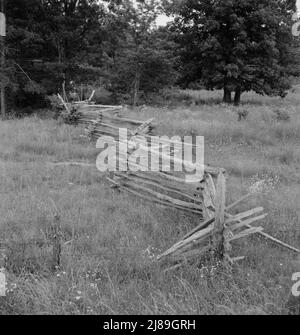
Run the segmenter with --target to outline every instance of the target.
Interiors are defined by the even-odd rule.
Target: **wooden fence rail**
[[[225,169],[208,166],[203,166],[203,177],[195,183],[186,183],[184,177],[178,173],[170,171],[166,172],[162,164],[157,172],[148,171],[149,166],[145,166],[141,163],[136,165],[138,171],[117,171],[108,175],[107,179],[113,187],[129,193],[140,198],[160,205],[195,214],[199,217],[200,223],[167,250],[157,257],[158,261],[169,259],[184,259],[200,256],[213,251],[216,255],[232,263],[239,260],[243,259],[243,256],[231,257],[232,249],[232,243],[240,239],[258,233],[285,247],[300,253],[299,250],[280,241],[263,232],[261,226],[253,228],[252,223],[263,220],[267,215],[263,211],[262,207],[255,208],[244,212],[232,215],[228,212],[250,196],[248,194],[229,206],[226,201],[226,173]],[[82,124],[86,127],[86,135],[94,141],[108,134],[118,141],[120,128],[127,128],[132,146],[127,153],[131,155],[139,150],[139,154],[143,151],[163,157],[159,147],[150,149],[145,143],[145,139],[149,142],[155,128],[152,124],[153,120],[141,121],[129,119],[120,115],[122,110],[122,106],[110,106],[94,105],[89,101],[73,104],[66,104],[61,97],[67,113],[75,115],[72,122]],[[116,161],[128,164],[135,164],[128,161],[128,156],[122,157],[117,150],[116,155]],[[176,143],[166,140],[162,140],[161,146],[172,148]],[[164,158],[169,158],[172,163],[176,162],[175,150]],[[141,171],[144,167],[146,171]]]

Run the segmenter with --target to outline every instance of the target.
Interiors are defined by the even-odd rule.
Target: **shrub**
[[[290,121],[291,118],[287,110],[283,109],[276,109],[275,111],[274,109],[275,117],[276,121],[280,122],[281,121]]]
[[[249,113],[249,110],[243,109],[242,110],[238,110],[238,121],[246,120],[247,117]]]

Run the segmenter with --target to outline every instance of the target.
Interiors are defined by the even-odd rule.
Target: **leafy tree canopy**
[[[225,102],[231,102],[231,92],[235,90],[235,102],[239,104],[241,92],[253,90],[259,94],[276,95],[284,96],[290,87],[290,76],[298,73],[295,54],[297,50],[295,41],[291,33],[292,15],[294,3],[291,1],[275,0],[189,0],[177,1],[165,1],[165,8],[177,15],[172,28],[177,32],[177,39],[182,47],[181,55],[183,64],[181,82],[183,86],[196,81],[207,89],[224,89],[224,98]]]

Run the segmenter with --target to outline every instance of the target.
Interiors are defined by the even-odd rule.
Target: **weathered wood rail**
[[[250,235],[258,233],[285,247],[300,253],[299,250],[284,243],[263,232],[263,228],[254,226],[251,224],[264,219],[267,215],[262,207],[254,208],[234,215],[229,212],[248,198],[249,194],[229,205],[226,201],[226,173],[225,169],[208,166],[203,166],[204,174],[202,180],[195,183],[186,183],[182,175],[171,171],[166,172],[161,165],[159,170],[154,172],[137,170],[138,171],[116,171],[106,176],[112,187],[127,192],[144,200],[163,206],[195,214],[199,216],[199,224],[195,227],[167,250],[157,257],[157,260],[171,259],[175,260],[201,256],[207,253],[212,253],[232,263],[245,258],[232,256],[232,244],[236,241]],[[127,153],[130,155],[138,150],[147,151],[144,140],[150,140],[154,129],[151,119],[144,122],[130,119],[121,116],[122,106],[112,106],[94,105],[89,101],[73,104],[67,104],[61,100],[69,114],[73,113],[75,117],[73,122],[85,125],[86,136],[95,141],[105,135],[111,136],[118,141],[120,128],[127,128],[130,136],[131,146]],[[116,161],[128,164],[128,156],[124,157],[116,150]],[[171,147],[173,143],[165,139],[161,144]],[[174,162],[175,158],[171,150],[169,158]],[[158,146],[156,154],[161,156],[161,152]],[[143,167],[140,161],[139,168]]]

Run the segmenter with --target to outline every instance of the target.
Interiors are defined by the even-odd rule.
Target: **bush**
[[[100,88],[95,88],[95,93],[93,99],[94,100],[96,104],[110,104],[114,103],[114,100],[111,92],[107,90],[103,87],[98,87]]]
[[[275,111],[274,109],[275,117],[276,121],[280,122],[281,121],[286,121],[284,122],[290,121],[291,118],[287,110],[283,109],[279,110],[281,109],[276,109]]]

